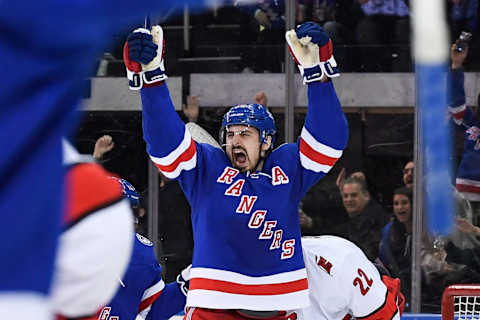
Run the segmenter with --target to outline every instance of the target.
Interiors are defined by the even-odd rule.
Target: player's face
[[[406,187],[408,188],[412,188],[413,186],[413,181],[414,167],[414,163],[412,162],[408,162],[405,166],[403,170],[403,181]]]
[[[342,197],[344,206],[349,216],[354,216],[362,212],[362,211],[368,202],[369,198],[368,194],[363,193],[359,184],[357,183],[348,183],[344,185],[342,191]]]
[[[406,224],[411,223],[412,219],[412,210],[410,201],[408,197],[402,194],[395,194],[393,200],[393,210],[396,217],[401,223]]]
[[[255,169],[260,158],[260,152],[259,131],[255,128],[243,125],[233,125],[226,128],[226,153],[234,168],[238,169],[242,172],[250,171]]]

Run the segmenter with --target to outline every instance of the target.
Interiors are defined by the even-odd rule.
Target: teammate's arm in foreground
[[[79,318],[96,320],[99,311],[114,295],[119,285],[119,280],[127,268],[132,249],[133,223],[133,216],[128,202],[123,200],[121,186],[115,181],[109,178],[110,174],[88,156],[79,155],[72,146],[64,142],[64,164],[67,171],[65,179],[66,195],[66,208],[63,220],[63,231],[59,238],[59,248],[56,260],[54,279],[52,289],[52,301],[53,311],[62,319]]]

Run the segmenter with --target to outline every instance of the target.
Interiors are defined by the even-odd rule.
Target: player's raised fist
[[[153,42],[153,38],[151,32],[148,30],[143,28],[139,28],[129,35],[127,39],[127,43],[129,56],[131,60],[144,64],[148,64],[155,57],[157,53],[158,45]]]
[[[164,42],[163,31],[160,26],[153,26],[151,31],[144,28],[139,28],[133,31],[128,37],[124,47],[123,55],[129,81],[129,85],[132,90],[138,90],[144,87],[153,86],[159,84],[167,78],[164,66]]]
[[[335,77],[339,76],[336,62],[333,56],[333,48],[331,40],[326,32],[318,25],[312,22],[307,22],[298,26],[296,30],[289,30],[286,34],[286,38],[289,50],[296,62],[304,78],[304,83],[308,83],[321,80],[324,75],[328,77]]]

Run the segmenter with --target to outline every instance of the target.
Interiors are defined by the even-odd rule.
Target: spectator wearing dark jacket
[[[344,182],[341,188],[342,199],[344,207],[349,217],[347,224],[347,233],[346,237],[362,249],[370,260],[375,260],[378,256],[378,250],[381,238],[381,231],[388,220],[388,215],[379,203],[372,199],[366,187],[365,181],[356,177],[349,177]]]
[[[402,187],[394,190],[393,203],[394,218],[382,229],[382,238],[380,246],[380,260],[389,270],[395,277],[399,277],[402,282],[402,290],[408,302],[410,297],[411,267],[411,249],[412,227],[412,189],[407,187]]]

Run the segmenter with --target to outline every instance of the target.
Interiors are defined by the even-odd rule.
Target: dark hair
[[[393,193],[393,195],[403,195],[409,198],[411,204],[412,202],[413,204],[413,194],[411,189],[406,187],[400,187],[396,189],[395,189]]]

